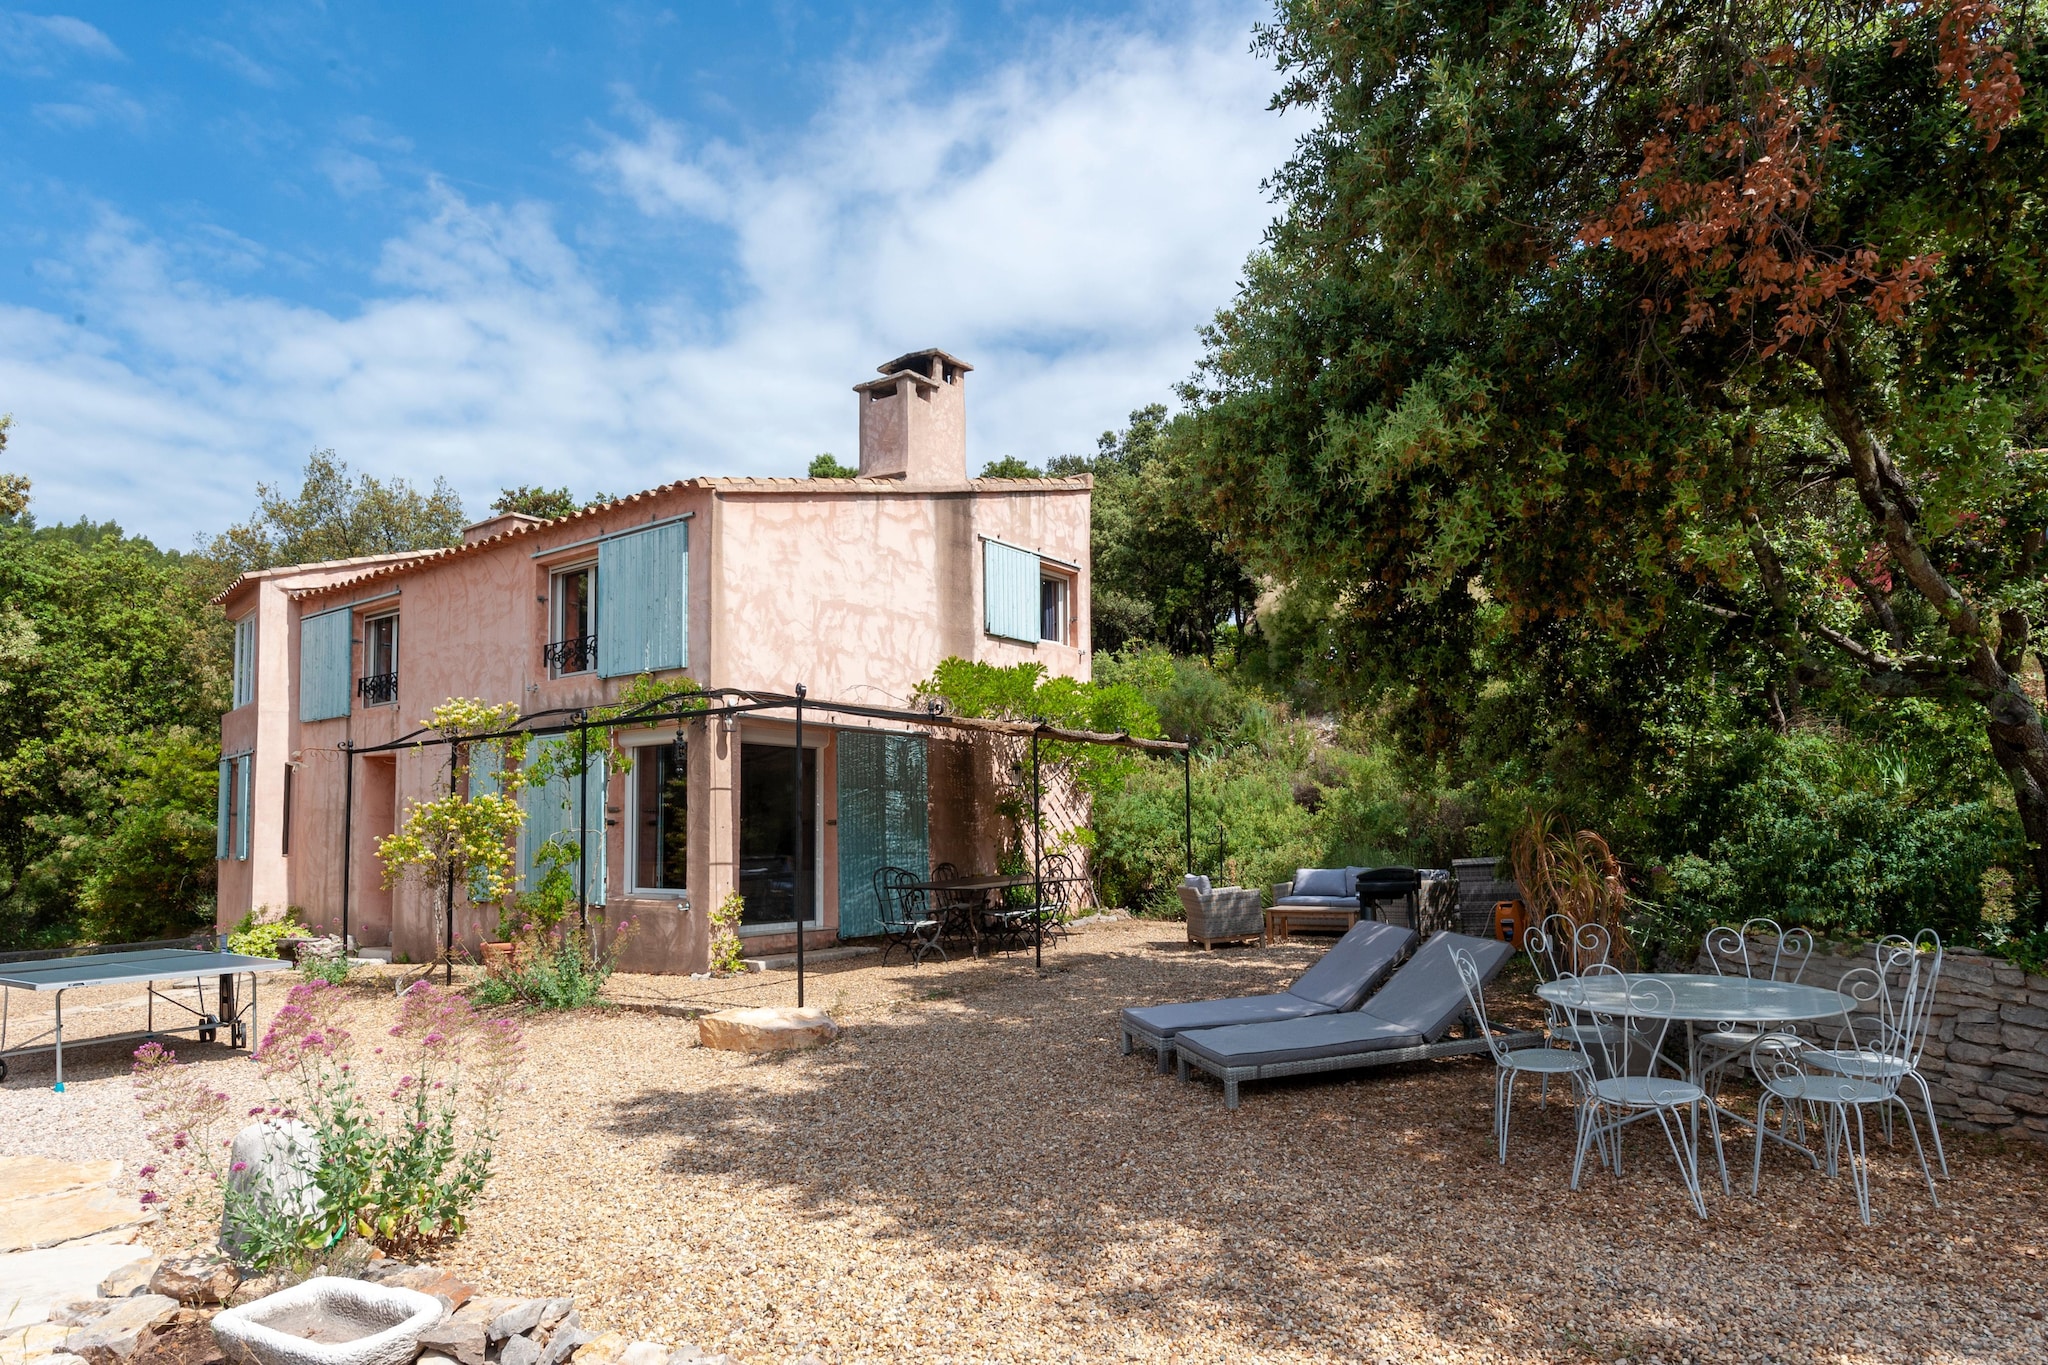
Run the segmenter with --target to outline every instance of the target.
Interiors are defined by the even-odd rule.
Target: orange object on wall
[[[1493,909],[1493,915],[1496,938],[1519,948],[1528,927],[1527,909],[1523,901],[1517,899],[1497,902]]]

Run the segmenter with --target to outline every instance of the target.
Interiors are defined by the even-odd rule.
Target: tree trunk
[[[1916,536],[1920,508],[1900,471],[1877,440],[1855,403],[1854,369],[1840,337],[1829,340],[1816,359],[1827,423],[1846,448],[1857,491],[1903,577],[1946,623],[1949,636],[1964,652],[1951,677],[1984,710],[1986,730],[1994,756],[2012,786],[2027,842],[2035,895],[2034,928],[2048,927],[2048,735],[2039,712],[2023,690],[2016,676],[2029,641],[2029,621],[2012,609],[2000,615],[1995,632],[1978,609],[1941,573]]]

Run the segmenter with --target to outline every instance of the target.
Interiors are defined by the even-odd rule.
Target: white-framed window
[[[1066,574],[1051,570],[1043,570],[1040,579],[1039,639],[1063,644],[1071,644],[1073,580]]]
[[[399,665],[399,617],[396,612],[367,618],[363,624],[362,670],[356,690],[366,706],[396,703]]]
[[[686,746],[668,738],[632,747],[630,846],[631,889],[638,893],[679,894],[687,890],[688,792]]]
[[[232,706],[237,709],[254,701],[256,670],[256,615],[253,611],[235,622],[232,682]]]
[[[554,677],[593,671],[596,666],[596,564],[584,563],[551,573],[550,610],[550,638],[544,650],[544,658]]]

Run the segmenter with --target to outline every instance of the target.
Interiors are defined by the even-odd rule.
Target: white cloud
[[[251,84],[267,89],[277,88],[280,82],[277,74],[252,58],[238,47],[216,38],[205,38],[193,41],[188,48],[192,53]]]
[[[108,123],[121,124],[133,129],[141,129],[147,118],[145,107],[137,100],[118,87],[102,83],[82,83],[71,100],[38,103],[32,106],[33,114],[48,126],[63,129],[85,129]]]
[[[75,17],[60,15],[39,16],[12,11],[0,11],[0,52],[5,52],[18,74],[48,74],[41,66],[44,62],[75,54],[104,59],[120,60],[125,56],[106,34],[91,24]]]
[[[824,113],[784,144],[753,148],[707,143],[649,110],[631,108],[628,133],[600,138],[585,163],[629,213],[651,214],[655,231],[709,222],[731,243],[731,302],[712,313],[673,299],[616,298],[540,204],[479,204],[435,182],[416,224],[384,247],[374,299],[346,316],[181,278],[165,245],[111,214],[62,264],[89,329],[33,309],[0,309],[0,389],[17,416],[7,459],[36,478],[40,516],[112,515],[171,544],[246,514],[257,479],[288,477],[313,445],[332,445],[357,468],[423,480],[445,471],[479,510],[500,485],[542,483],[625,491],[693,473],[795,473],[819,450],[855,453],[853,385],[900,351],[938,344],[971,360],[970,461],[1082,451],[1134,407],[1164,398],[1197,358],[1195,330],[1224,301],[1271,211],[1258,185],[1286,153],[1289,131],[1263,109],[1273,76],[1247,53],[1244,24],[1213,22],[1170,37],[1077,30],[1013,61],[975,89],[939,100],[919,96],[912,66],[844,71]]]

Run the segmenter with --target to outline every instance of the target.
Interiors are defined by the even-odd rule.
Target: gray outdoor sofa
[[[1157,1070],[1162,1074],[1171,1066],[1175,1037],[1183,1031],[1312,1017],[1354,1010],[1412,947],[1417,937],[1412,930],[1379,922],[1362,922],[1350,930],[1295,982],[1281,993],[1122,1009],[1122,1053],[1128,1056],[1139,1041],[1157,1051]]]
[[[1456,947],[1471,953],[1484,982],[1492,979],[1513,955],[1506,942],[1441,931],[1431,937],[1377,994],[1360,1010],[1180,1031],[1172,1040],[1180,1077],[1186,1079],[1191,1066],[1222,1081],[1226,1107],[1237,1108],[1241,1082],[1489,1051],[1489,1043],[1469,1022],[1470,1008],[1450,953]],[[1501,1040],[1507,1048],[1542,1046],[1542,1032],[1508,1032]],[[1464,1037],[1450,1038],[1449,1032],[1462,1019],[1468,1020]]]

